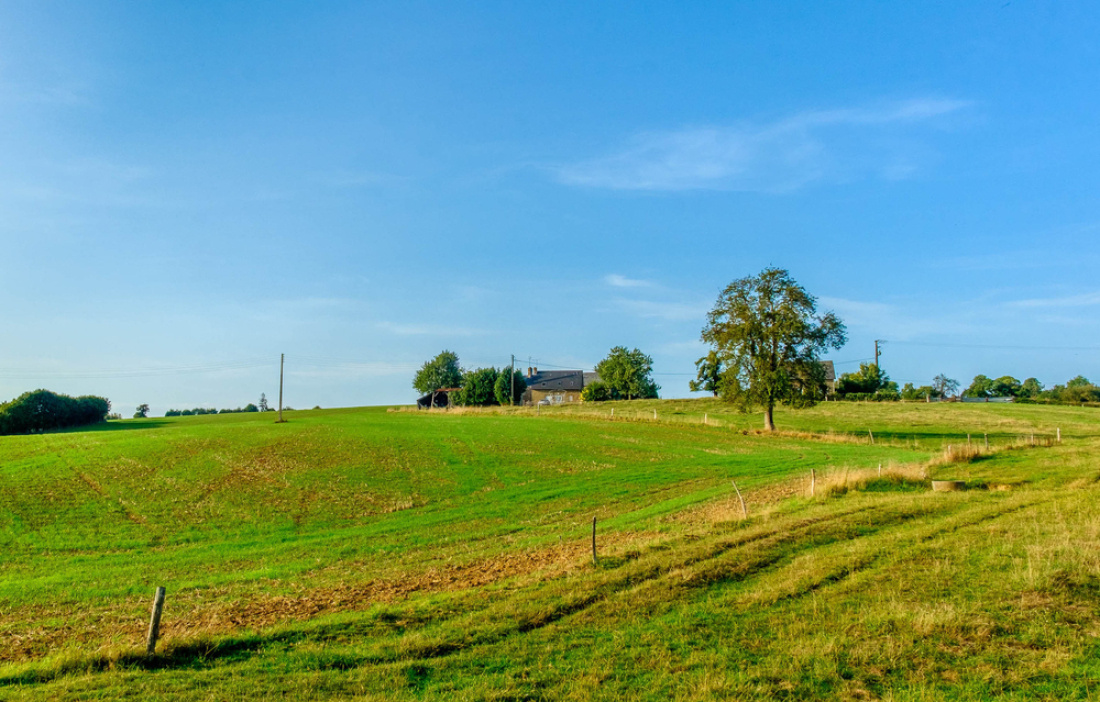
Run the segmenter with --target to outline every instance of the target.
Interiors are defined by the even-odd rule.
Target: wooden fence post
[[[1061,444],[1062,439],[1061,438],[1061,433],[1060,428],[1057,428],[1057,442]]]
[[[869,430],[870,441],[873,446],[875,443],[875,441],[872,430]]]
[[[147,638],[147,655],[154,655],[159,632],[159,628],[165,595],[165,587],[160,586],[156,589]]]
[[[815,493],[816,474],[814,469],[811,467],[811,497],[813,497]]]
[[[989,446],[988,433],[984,434],[984,439],[985,449],[988,450]]]
[[[596,536],[597,518],[598,517],[594,516],[592,522],[592,556],[594,565],[598,565],[598,561],[596,541]]]

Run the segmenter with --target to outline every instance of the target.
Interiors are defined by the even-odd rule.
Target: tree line
[[[169,417],[240,413],[264,412],[275,411],[275,408],[269,406],[265,393],[261,393],[259,404],[250,403],[243,407],[220,409],[213,408],[169,409],[164,416]],[[146,417],[149,407],[146,403],[138,407],[134,417],[139,418]],[[284,411],[291,411],[292,407],[284,406]]]
[[[931,400],[1011,398],[1015,401],[1054,404],[1073,404],[1100,403],[1100,389],[1081,374],[1063,384],[1059,384],[1047,389],[1034,376],[1021,381],[1009,375],[991,378],[983,374],[975,376],[968,387],[959,392],[960,383],[943,374],[937,375],[929,385],[915,386],[909,382],[899,389],[897,383],[890,380],[888,375],[874,364],[862,363],[858,372],[841,375],[836,385],[836,397],[845,400],[901,401],[927,401]]]
[[[518,371],[513,371],[509,368],[498,369],[494,367],[461,369],[458,354],[445,350],[424,364],[414,377],[413,388],[425,395],[431,395],[430,404],[437,404],[439,391],[446,389],[451,390],[449,403],[461,406],[485,406],[518,404],[527,387],[525,377]]]
[[[459,406],[482,406],[520,404],[527,389],[526,379],[521,372],[507,368],[497,369],[493,367],[470,369],[461,369],[458,354],[445,350],[424,364],[413,378],[413,388],[426,396],[432,395],[428,402],[434,405],[439,404],[435,396],[440,390],[450,389],[450,403]],[[657,398],[660,387],[652,378],[652,358],[636,348],[632,350],[617,345],[595,368],[599,380],[584,385],[581,391],[581,398],[586,401]]]
[[[970,386],[962,393],[962,397],[982,398],[1013,397],[1016,401],[1055,404],[1075,404],[1100,403],[1100,388],[1080,374],[1064,384],[1057,384],[1047,390],[1036,378],[1028,378],[1022,382],[1011,376],[1003,376],[992,380],[984,375],[978,375],[973,380]]]
[[[111,405],[108,399],[96,396],[73,397],[41,389],[25,393],[0,406],[0,435],[22,434],[91,425],[106,421]]]

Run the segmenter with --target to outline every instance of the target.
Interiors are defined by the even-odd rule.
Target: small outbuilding
[[[450,394],[456,392],[461,388],[442,388],[431,393],[426,394],[417,400],[417,409],[446,408],[452,406]]]

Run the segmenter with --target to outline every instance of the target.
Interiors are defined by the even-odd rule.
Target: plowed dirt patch
[[[223,588],[169,593],[161,626],[161,640],[166,644],[198,636],[225,634],[242,629],[259,629],[282,622],[306,620],[322,614],[366,609],[375,604],[396,602],[415,595],[455,591],[488,586],[515,577],[531,577],[542,580],[560,576],[590,563],[590,544],[576,541],[538,550],[504,553],[462,564],[442,566],[399,578],[317,587],[305,587],[293,594],[257,593],[248,600],[218,601],[213,599],[233,596]],[[113,648],[142,646],[150,603],[130,597],[112,607],[95,610],[74,611],[61,607],[39,607],[33,615],[38,621],[63,619],[65,623],[22,629],[17,625],[0,626],[0,661],[11,662],[36,658],[67,646],[77,646],[89,653]],[[638,542],[638,534],[610,534],[600,538],[601,549]]]

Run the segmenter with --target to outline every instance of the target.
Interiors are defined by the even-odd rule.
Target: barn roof
[[[585,383],[585,373],[581,370],[559,370],[555,371],[538,371],[525,378],[528,389],[544,391],[553,390],[582,390]]]

